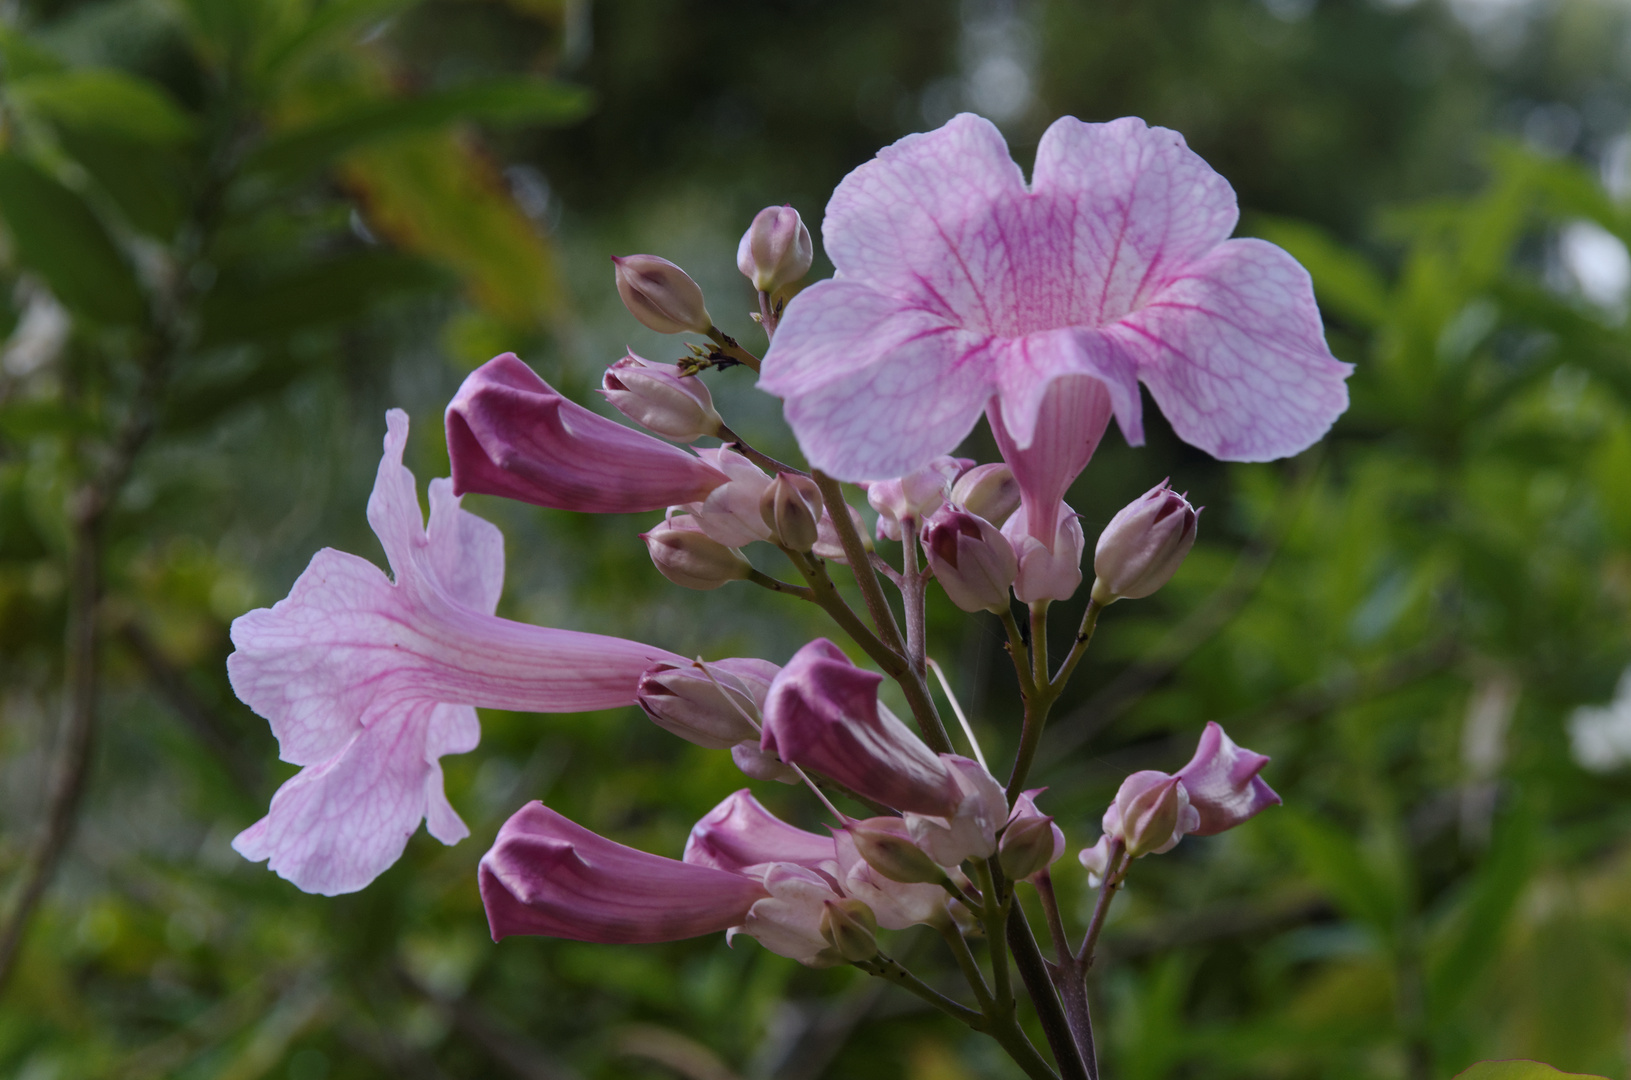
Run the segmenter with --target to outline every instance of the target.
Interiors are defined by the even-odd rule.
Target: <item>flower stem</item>
[[[1094,599],[1090,598],[1081,624],[1070,652],[1051,682],[1050,688],[1056,695],[1063,690],[1086,651],[1095,632],[1098,619],[1105,606]]]
[[[722,422],[715,434],[728,448],[735,450],[766,471],[774,474],[787,473],[803,476],[809,475],[802,470],[779,461],[754,448],[732,429]]]
[[[1034,880],[1048,923],[1057,961],[1052,973],[1074,1041],[1080,1051],[1090,1080],[1097,1080],[1098,1074],[1095,1043],[1085,984],[1085,969],[1072,954],[1067,933],[1062,922],[1050,874],[1044,868]]]
[[[814,601],[814,591],[810,588],[781,581],[756,569],[750,569],[749,575],[745,580],[775,592],[794,596],[809,601]]]
[[[925,603],[926,580],[919,567],[918,548],[918,524],[914,518],[902,522],[903,563],[901,588],[905,607],[907,660],[912,673],[919,678],[926,678],[926,610]]]
[[[1092,963],[1097,940],[1103,927],[1110,904],[1125,874],[1120,864],[1124,849],[1124,842],[1118,838],[1111,838],[1109,845],[1109,851],[1105,874],[1084,941],[1076,957],[1084,972]]]
[[[717,345],[716,352],[725,358],[740,363],[756,373],[760,371],[760,359],[752,353],[740,346],[736,340],[715,326],[710,326],[705,334]]]
[[[857,962],[856,966],[873,975],[893,982],[918,997],[976,1030],[987,1030],[987,1019],[983,1014],[959,1003],[932,988],[888,956],[880,953],[871,960]]]
[[[1012,895],[1012,890],[1003,879],[1000,867],[993,856],[982,863],[977,861],[973,864],[982,890],[982,918],[990,945],[993,980],[996,991],[998,1008],[1011,1012],[1014,1004],[1008,952],[1003,943],[1003,929]]]
[[[1074,1038],[1057,994],[1046,962],[1041,955],[1024,914],[1022,905],[1011,903],[1007,919],[1006,939],[1018,971],[1036,1010],[1051,1050],[1064,1080],[1090,1080],[1080,1049]]]
[[[983,1013],[990,1015],[993,1002],[990,991],[965,938],[954,922],[949,919],[936,927],[952,952],[963,975],[979,1004]]]
[[[809,583],[812,601],[825,610],[862,648],[876,662],[888,672],[905,671],[906,661],[899,653],[883,643],[846,604],[826,570],[822,561],[808,554],[787,550],[788,557]]]

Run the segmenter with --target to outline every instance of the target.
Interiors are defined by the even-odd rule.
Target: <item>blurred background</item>
[[[1108,927],[1093,983],[1107,1077],[1447,1078],[1478,1058],[1520,1056],[1626,1077],[1631,983],[1631,5],[1610,0],[690,0],[6,0],[0,17],[0,697],[1,1075],[20,1078],[598,1078],[967,1080],[1017,1075],[993,1045],[853,970],[808,971],[741,940],[620,948],[486,936],[474,866],[505,817],[533,797],[618,840],[677,857],[691,822],[743,782],[725,754],[677,743],[631,709],[585,716],[485,715],[482,747],[445,763],[449,793],[474,835],[453,849],[417,834],[401,862],[362,894],[309,897],[228,848],[292,770],[224,679],[230,619],[280,598],[319,546],[384,559],[362,516],[390,405],[412,414],[409,461],[422,482],[448,471],[439,414],[465,371],[508,349],[581,402],[625,345],[656,361],[683,353],[630,318],[615,297],[608,255],[652,251],[688,268],[724,329],[761,348],[734,246],[755,210],[788,201],[815,227],[834,183],[886,143],[972,108],[999,123],[1024,166],[1051,119],[1136,116],[1177,129],[1241,194],[1243,232],[1284,244],[1312,270],[1333,350],[1355,364],[1352,408],[1324,443],[1286,463],[1223,466],[1179,444],[1148,405],[1149,447],[1132,452],[1113,432],[1071,495],[1091,538],[1117,508],[1167,475],[1203,505],[1202,542],[1169,588],[1111,609],[1040,756],[1044,801],[1073,841],[1057,879],[1078,932],[1091,894],[1074,856],[1127,771],[1179,766],[1208,719],[1274,759],[1266,775],[1287,803],[1243,828],[1140,864]],[[464,505],[505,528],[509,565],[503,615],[641,638],[677,651],[783,659],[825,627],[815,613],[745,587],[686,594],[659,578],[636,537],[648,519],[581,517],[473,496]],[[1014,744],[1014,687],[994,621],[964,617],[935,596],[931,642],[992,753]],[[740,370],[708,376],[730,423],[770,453],[796,456],[775,407]],[[953,977],[936,944],[904,933],[889,945],[932,979]],[[813,806],[780,787],[759,797],[810,826]],[[968,452],[995,456],[983,427]],[[1081,605],[1056,610],[1060,636]]]

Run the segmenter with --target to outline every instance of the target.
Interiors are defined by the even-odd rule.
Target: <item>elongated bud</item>
[[[677,517],[641,536],[658,570],[673,583],[688,588],[705,591],[717,588],[730,581],[746,579],[752,568],[741,554],[706,535],[687,517]]]
[[[901,819],[884,817],[851,822],[844,828],[853,839],[857,851],[865,862],[886,879],[901,883],[938,883],[946,879],[946,872],[912,841]]]
[[[1020,505],[1021,489],[1009,466],[1004,463],[990,463],[976,466],[963,473],[952,487],[950,501],[1000,528]]]
[[[819,540],[818,525],[822,511],[822,499],[819,489],[813,480],[793,473],[780,473],[763,492],[760,503],[761,517],[772,533],[772,538],[782,546],[793,551],[809,552]]]
[[[1182,782],[1199,817],[1198,826],[1190,831],[1198,835],[1211,835],[1232,828],[1282,800],[1259,775],[1270,758],[1236,745],[1217,723],[1208,722],[1193,759],[1176,774]]]
[[[950,599],[964,611],[1007,611],[1009,604],[1009,589],[1018,573],[1019,565],[1011,544],[994,525],[973,513],[945,506],[930,519],[921,539],[928,563]]]
[[[739,243],[738,267],[753,283],[756,291],[773,294],[802,279],[810,270],[813,260],[813,246],[811,236],[796,210],[789,205],[766,207],[758,213]]]
[[[670,334],[688,331],[705,334],[714,326],[706,307],[702,291],[695,281],[674,263],[656,256],[639,254],[613,258],[617,289],[626,307],[642,324],[657,332]]]
[[[705,747],[723,749],[747,740],[758,741],[757,721],[770,684],[780,668],[770,662],[752,658],[732,658],[708,663],[706,672],[694,664],[657,663],[642,675],[636,691],[636,702],[654,723],[686,740]]]
[[[603,377],[602,391],[610,403],[627,417],[654,433],[681,442],[691,442],[701,437],[717,435],[722,421],[714,407],[707,387],[698,377],[681,375],[678,365],[651,362],[631,353],[609,367]]]
[[[868,960],[877,954],[877,920],[870,907],[858,899],[846,898],[825,901],[819,927],[821,935],[844,959],[852,962]]]
[[[1187,792],[1178,777],[1147,769],[1131,775],[1123,783],[1118,792],[1114,808],[1120,818],[1120,831],[1129,858],[1138,858],[1147,854],[1167,851],[1198,824],[1198,814],[1189,804]]]
[[[1166,480],[1118,512],[1101,534],[1096,547],[1094,565],[1096,577],[1091,596],[1102,605],[1121,598],[1143,598],[1153,593],[1169,581],[1193,546],[1197,530],[1198,511],[1181,494],[1171,491]]]
[[[761,515],[761,499],[772,481],[760,468],[742,454],[726,446],[696,451],[700,459],[728,478],[727,482],[711,490],[704,499],[684,505],[700,528],[710,536],[729,547],[740,548],[752,542],[771,539],[771,530]]]

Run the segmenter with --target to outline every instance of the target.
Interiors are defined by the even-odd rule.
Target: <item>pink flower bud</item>
[[[715,488],[701,501],[685,505],[701,529],[712,538],[729,547],[740,548],[751,542],[769,540],[772,534],[761,513],[761,502],[772,479],[743,455],[726,447],[698,450],[698,456],[728,478],[727,482]]]
[[[819,638],[800,649],[777,676],[766,699],[761,747],[791,764],[816,771],[866,797],[893,808],[944,817],[955,815],[963,793],[941,759],[878,702],[877,691],[883,676],[856,667],[833,643]]]
[[[1107,811],[1105,826],[1106,835],[1119,830],[1128,858],[1138,858],[1151,853],[1163,853],[1175,846],[1182,837],[1198,825],[1198,814],[1189,804],[1188,794],[1178,777],[1147,769],[1129,776],[1118,791],[1114,806],[1116,830],[1112,830],[1112,819]]]
[[[888,880],[905,884],[922,883],[938,883],[946,880],[946,871],[915,843],[902,819],[890,816],[848,822],[844,830],[852,840],[859,855],[867,864]]]
[[[920,522],[939,508],[949,493],[952,482],[961,471],[972,465],[972,460],[941,456],[915,472],[896,478],[863,482],[869,503],[880,515],[878,526],[878,537],[899,541],[901,537],[900,523],[909,520]]]
[[[761,494],[760,511],[762,520],[771,531],[772,538],[783,547],[798,552],[809,552],[819,540],[819,521],[824,505],[818,486],[810,478],[790,473],[780,473]]]
[[[928,521],[922,540],[928,563],[950,599],[962,610],[1002,612],[1009,608],[1009,590],[1018,572],[1018,563],[1012,546],[997,528],[984,519],[969,512],[943,507]]]
[[[752,740],[741,742],[731,747],[731,756],[738,769],[751,779],[796,784],[800,782],[797,773],[784,763],[775,755],[762,750],[757,736]]]
[[[841,898],[826,875],[791,863],[777,862],[763,868],[762,883],[770,895],[754,904],[739,928],[728,932],[727,941],[738,931],[754,938],[769,951],[813,967],[828,967],[842,962],[842,958],[821,934],[821,924],[827,903]]]
[[[546,507],[596,513],[642,512],[699,500],[728,481],[725,473],[683,450],[600,416],[564,398],[510,352],[488,362],[468,376],[446,410],[445,423],[455,494],[474,492],[507,497]]]
[[[723,930],[742,923],[752,907],[770,894],[757,880],[739,873],[669,859],[632,849],[592,833],[537,802],[529,803],[508,820],[479,866],[479,887],[494,941],[519,933],[602,943],[645,943],[677,940]]]
[[[645,326],[660,333],[671,334],[686,331],[705,334],[714,327],[706,308],[702,291],[695,281],[678,266],[667,260],[652,255],[638,254],[624,257],[613,257],[617,290],[626,307]]]
[[[883,875],[862,857],[857,847],[855,834],[849,829],[839,829],[834,832],[839,868],[836,878],[844,894],[862,900],[871,908],[880,926],[897,931],[916,924],[937,924],[948,917],[948,895],[938,883],[944,878],[937,878],[932,882],[900,882]],[[900,827],[900,819],[882,818],[866,822],[898,840],[910,839]]]
[[[1052,817],[1042,814],[1035,804],[1034,798],[1042,789],[1023,792],[1016,801],[999,844],[998,855],[1005,874],[1012,880],[1022,880],[1033,876],[1059,859],[1065,850],[1065,836]]]
[[[1213,835],[1238,825],[1270,806],[1281,804],[1282,800],[1258,775],[1270,759],[1236,745],[1216,722],[1208,722],[1192,761],[1176,774],[1180,778],[1199,817],[1198,826],[1190,830],[1197,835]]]
[[[767,207],[759,212],[740,241],[737,258],[740,271],[752,281],[756,291],[772,294],[802,279],[810,270],[813,260],[813,246],[811,236],[796,210],[789,205]]]
[[[655,566],[670,581],[683,587],[704,591],[717,588],[730,581],[746,579],[752,568],[739,552],[707,536],[692,518],[678,515],[649,532],[642,535]]]
[[[653,363],[631,353],[608,368],[603,378],[602,391],[612,405],[629,418],[654,433],[682,442],[692,442],[701,437],[717,435],[722,421],[714,407],[707,386],[695,375],[682,375],[675,364]]]
[[[973,467],[959,477],[951,490],[950,501],[1000,528],[1019,506],[1021,501],[1021,489],[1010,467],[1004,463],[991,463]]]
[[[1089,886],[1096,888],[1102,884],[1109,872],[1111,835],[1106,833],[1092,846],[1079,852],[1078,859],[1088,872]]]
[[[970,857],[986,858],[997,850],[997,834],[1009,815],[1005,790],[985,768],[973,760],[952,754],[941,754],[940,760],[959,791],[956,807],[949,815],[929,815],[908,811],[904,818],[912,838],[934,861],[943,866],[955,866]]]
[[[758,741],[757,720],[771,681],[780,668],[767,661],[750,658],[735,658],[709,662],[707,673],[694,664],[680,665],[667,662],[656,664],[640,678],[635,701],[655,724],[676,735],[703,747],[722,749],[747,740]]]
[[[750,867],[777,862],[786,862],[833,874],[837,873],[837,854],[834,837],[815,834],[785,823],[766,810],[745,787],[730,795],[698,822],[691,831],[683,857],[685,862],[735,872],[746,872]]]
[[[1102,605],[1123,598],[1143,598],[1153,593],[1169,581],[1194,544],[1198,514],[1183,495],[1171,491],[1166,480],[1118,512],[1101,533],[1095,552],[1093,598]]]
[[[1060,503],[1052,545],[1046,545],[1032,536],[1028,527],[1028,510],[1022,505],[1003,526],[1002,533],[1012,544],[1018,560],[1019,570],[1013,587],[1017,598],[1027,603],[1043,600],[1065,600],[1073,595],[1082,582],[1081,561],[1086,541],[1079,520],[1067,505]]]
[[[825,900],[823,913],[819,926],[821,935],[843,959],[851,962],[864,961],[876,955],[878,951],[876,936],[878,925],[877,920],[869,906],[857,899]]]

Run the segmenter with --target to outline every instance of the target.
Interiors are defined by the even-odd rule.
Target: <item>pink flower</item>
[[[828,203],[822,238],[838,274],[803,291],[788,306],[763,366],[760,387],[786,400],[786,414],[810,463],[842,479],[903,475],[956,447],[990,404],[1015,449],[1032,448],[1044,399],[1057,379],[1080,374],[1102,382],[1124,435],[1135,445],[1143,441],[1138,384],[1143,381],[1180,437],[1223,460],[1268,460],[1297,452],[1319,438],[1346,407],[1348,366],[1330,357],[1307,273],[1283,250],[1256,239],[1229,239],[1238,215],[1234,192],[1175,133],[1129,118],[1098,125],[1062,117],[1042,136],[1029,188],[992,123],[964,113],[934,132],[905,137],[847,176]],[[1083,409],[1065,462],[1096,440],[1097,406]]]
[[[396,861],[422,818],[435,837],[451,845],[468,832],[444,795],[439,757],[473,750],[480,736],[474,706],[545,712],[576,712],[631,704],[642,672],[657,661],[685,662],[664,650],[616,638],[526,625],[494,617],[503,577],[503,541],[496,527],[460,509],[447,479],[431,482],[429,527],[422,516],[412,473],[400,462],[409,429],[406,413],[393,409],[367,517],[384,548],[396,582],[366,560],[331,549],[318,552],[285,599],[270,609],[255,610],[234,621],[228,670],[236,695],[270,723],[283,759],[304,767],[273,798],[269,814],[235,838],[234,847],[250,860],[268,859],[270,868],[306,891],[331,895],[360,889]]]
[[[645,853],[599,836],[535,801],[514,814],[501,829],[492,849],[481,860],[477,879],[494,941],[519,933],[602,943],[648,943],[676,940],[722,931],[742,923],[754,905],[771,894],[758,880],[742,874]]]
[[[1023,504],[1002,528],[1002,534],[1011,542],[1020,568],[1014,583],[1014,593],[1020,601],[1027,603],[1043,600],[1068,600],[1082,583],[1081,561],[1085,547],[1085,537],[1078,518],[1068,505],[1061,503],[1055,508],[1053,533],[1050,543],[1037,539],[1029,527],[1029,512]]]
[[[1191,804],[1199,815],[1199,824],[1190,831],[1197,835],[1212,835],[1241,824],[1270,806],[1282,804],[1282,800],[1258,775],[1271,759],[1236,745],[1216,722],[1208,722],[1194,757],[1177,775],[1187,790]]]
[[[644,512],[701,499],[728,479],[724,474],[686,451],[603,417],[562,397],[511,352],[495,357],[468,376],[446,411],[445,423],[455,494],[474,492],[507,497],[545,507],[596,513]]]
[[[1106,429],[1112,413],[1111,399],[1106,384],[1094,377],[1068,374],[1053,381],[1042,399],[1030,444],[1021,449],[1001,418],[1001,409],[988,405],[987,416],[1000,451],[1013,472],[1029,522],[1029,535],[1052,549],[1062,501],[1070,485],[1085,468]]]
[[[878,539],[902,540],[902,523],[909,521],[919,524],[943,504],[959,474],[973,465],[972,460],[941,455],[909,474],[891,479],[873,480],[862,483],[869,503],[880,515],[877,525]]]

